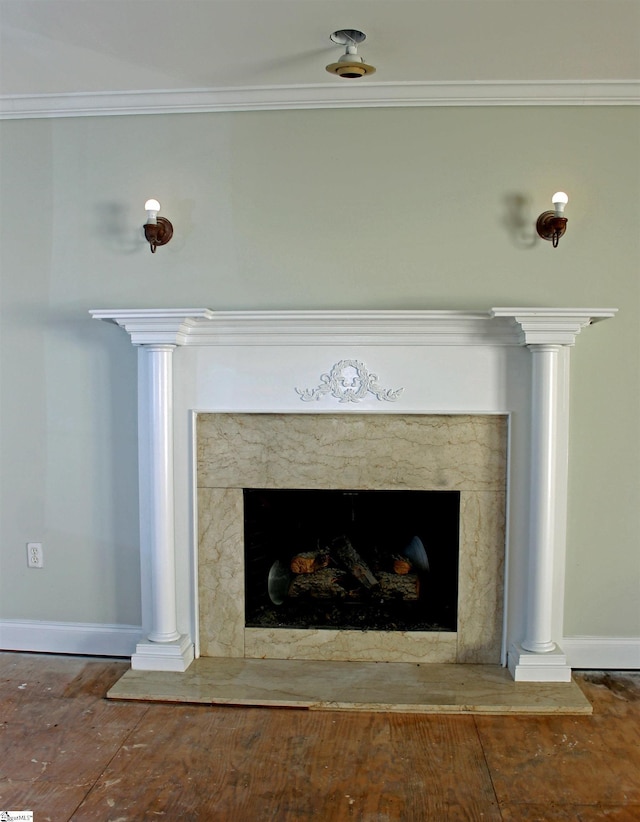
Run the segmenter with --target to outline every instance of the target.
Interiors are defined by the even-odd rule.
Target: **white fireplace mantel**
[[[517,681],[569,681],[571,672],[558,641],[562,635],[567,495],[569,352],[582,328],[615,315],[616,308],[496,308],[486,311],[216,311],[204,308],[92,310],[92,317],[120,324],[139,348],[139,443],[143,625],[148,638],[138,646],[131,665],[144,670],[186,670],[198,651],[194,428],[198,412],[282,413],[364,413],[445,414],[476,413],[507,414],[510,420],[507,557],[507,576],[505,588],[503,658]],[[386,388],[402,388],[390,403],[374,391],[349,402],[325,392],[310,402],[297,389],[316,385],[332,367],[344,361],[366,364]]]
[[[576,336],[584,326],[615,315],[616,309],[550,308],[494,308],[487,312],[442,310],[314,311],[214,311],[204,308],[182,308],[178,309],[143,309],[91,310],[93,318],[115,322],[129,334],[134,345],[171,344],[183,346],[276,345],[323,345],[334,343],[369,345],[516,345],[546,342],[573,346]]]

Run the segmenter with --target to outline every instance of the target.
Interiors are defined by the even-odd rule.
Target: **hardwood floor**
[[[125,822],[154,819],[224,822],[411,822],[461,820],[524,822],[555,820],[630,822],[640,820],[640,673],[589,673],[575,677],[595,709],[592,716],[458,716],[304,711],[300,709],[248,708],[106,701],[103,696],[129,666],[123,661],[47,655],[0,653],[0,809],[33,811],[35,822],[67,820]]]

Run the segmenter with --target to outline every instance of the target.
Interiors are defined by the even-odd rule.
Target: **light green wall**
[[[140,619],[136,485],[135,352],[122,330],[88,319],[88,308],[202,306],[220,309],[300,308],[488,308],[495,305],[619,306],[619,317],[583,331],[572,354],[572,425],[565,634],[571,635],[640,636],[640,323],[640,111],[625,107],[367,109],[8,121],[1,124],[1,437],[2,505],[0,617],[134,624]],[[557,250],[533,237],[533,222],[558,187],[570,192],[568,232]],[[141,238],[142,203],[156,196],[176,228],[173,242],[152,256]],[[46,567],[40,571],[26,570],[26,541],[44,542]]]

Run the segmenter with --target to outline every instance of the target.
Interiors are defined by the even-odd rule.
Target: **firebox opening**
[[[316,628],[370,630],[456,632],[457,624],[460,492],[388,490],[384,491],[244,489],[245,599],[246,627]]]

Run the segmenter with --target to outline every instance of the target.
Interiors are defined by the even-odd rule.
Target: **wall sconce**
[[[157,247],[165,244],[169,242],[173,234],[173,227],[170,221],[163,217],[159,217],[160,204],[157,200],[149,199],[144,206],[147,213],[147,221],[144,227],[145,236],[150,245],[151,252],[155,253]]]
[[[553,211],[544,211],[538,218],[536,225],[537,232],[541,238],[552,241],[553,248],[558,246],[559,239],[563,236],[566,230],[567,218],[564,217],[564,210],[565,206],[568,202],[568,197],[566,193],[562,192],[557,192],[552,196]]]
[[[357,45],[366,39],[366,35],[358,30],[338,30],[329,35],[332,42],[345,47],[345,53],[337,61],[326,66],[326,71],[346,79],[357,79],[375,73],[375,67],[366,63],[362,57],[357,54]]]

